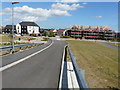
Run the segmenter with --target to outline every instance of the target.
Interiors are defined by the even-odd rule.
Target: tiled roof
[[[52,32],[56,29],[50,29],[50,32]]]
[[[67,29],[58,29],[58,32],[63,32]]]

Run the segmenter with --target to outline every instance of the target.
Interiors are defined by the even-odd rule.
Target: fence
[[[26,45],[26,47],[34,45],[42,44],[44,43],[35,43],[31,44],[27,44],[17,45],[16,44],[14,48],[18,48],[25,47]],[[12,46],[3,46],[5,47],[0,47],[0,48],[2,51],[11,50],[12,48]]]
[[[69,46],[68,45],[68,49],[70,56],[73,66],[73,67],[75,71],[78,82],[80,89],[84,90],[82,89],[88,90],[88,87],[86,82],[84,78],[84,72],[86,71],[79,69],[79,68],[76,62],[76,60],[75,55],[74,57],[71,51]]]

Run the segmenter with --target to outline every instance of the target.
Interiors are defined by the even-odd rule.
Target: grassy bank
[[[85,70],[85,78],[90,89],[91,88],[102,88],[113,87],[118,88],[118,50],[117,50],[110,48],[109,48],[102,46],[95,42],[85,41],[67,41],[70,45],[72,51],[74,55],[75,57],[76,55],[77,61],[77,62],[80,68]]]
[[[11,40],[11,36],[9,35],[3,35],[5,36],[0,36],[2,42],[10,42]],[[29,38],[21,36],[16,36],[15,35],[14,40],[18,40],[20,38],[22,40],[27,40]],[[31,40],[35,40],[35,38],[30,38]]]
[[[28,42],[14,42],[14,45],[27,44],[31,44]],[[0,43],[0,46],[7,46],[11,45],[11,43]]]

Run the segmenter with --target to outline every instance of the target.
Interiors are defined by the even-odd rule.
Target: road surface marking
[[[7,65],[0,68],[0,72],[1,72],[7,69],[20,63],[33,56],[47,49],[52,46],[54,42],[52,40],[52,43],[47,47],[46,47],[43,49],[28,56],[24,58],[19,60]]]
[[[65,47],[68,45],[64,46],[64,50],[62,60],[61,70],[60,75],[59,85],[59,89],[62,88],[62,79],[63,73],[64,63],[65,51]]]

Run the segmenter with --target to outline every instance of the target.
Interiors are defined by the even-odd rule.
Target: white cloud
[[[73,4],[69,5],[67,4],[55,3],[57,4],[52,4],[51,9],[36,8],[34,8],[27,6],[18,7],[14,7],[14,16],[15,20],[22,21],[36,21],[34,22],[39,21],[44,21],[51,17],[64,16],[71,16],[71,14],[67,11],[71,10],[75,10],[79,8],[80,8],[84,7],[79,5],[80,4]],[[1,16],[2,14],[7,15],[11,15],[12,11],[12,9],[10,8],[5,8],[1,14],[0,12]],[[5,19],[5,21],[9,21],[11,20],[11,16],[10,18]]]
[[[96,16],[96,18],[102,18],[104,16]]]
[[[55,9],[53,9],[49,10],[50,17],[51,15],[52,17],[55,16],[71,16],[71,14],[70,14],[66,11],[59,10]]]
[[[57,0],[55,1],[60,2],[68,3],[71,2],[69,3],[79,2],[82,0]]]
[[[81,3],[85,5],[88,3]]]
[[[25,6],[21,7],[14,7],[14,18],[23,21],[21,20],[25,20],[29,21],[27,20],[32,21],[43,21],[50,17],[59,16],[70,16],[72,15],[67,12],[68,11],[64,11],[57,9],[59,10],[55,9],[47,9],[37,8],[35,9],[28,6]],[[11,15],[11,8],[6,8],[3,10],[3,14],[4,13],[7,15]]]
[[[3,15],[2,11],[1,13],[0,11],[0,15]]]
[[[71,5],[58,3],[56,4],[52,4],[52,8],[54,9],[65,10],[65,11],[68,10],[76,10],[78,8],[83,8],[83,6],[81,6],[78,4],[73,4]]]

